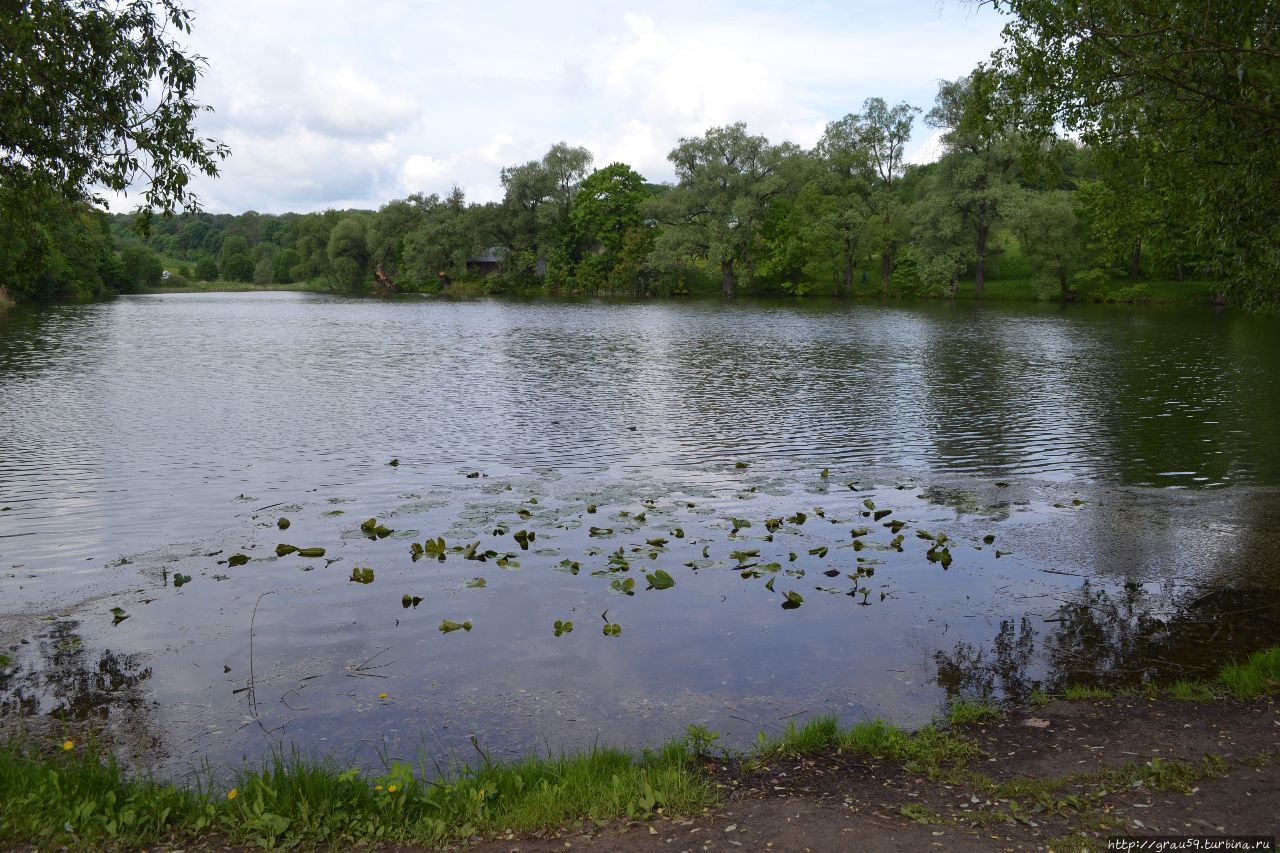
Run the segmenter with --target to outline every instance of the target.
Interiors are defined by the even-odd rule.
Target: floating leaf
[[[478,576],[464,584],[466,588],[485,588],[487,585],[486,578]]]
[[[425,555],[425,550],[422,545],[414,541],[410,546],[412,560],[415,562]]]
[[[685,533],[682,528],[677,527],[672,530],[672,535],[676,538],[685,538]]]
[[[830,569],[823,572],[824,575],[828,577],[835,577],[839,575],[840,571],[836,569]]]
[[[286,530],[290,527],[291,523],[289,519],[285,517],[282,517],[277,520],[277,527],[281,530]]]
[[[387,464],[388,466],[395,467],[399,466],[400,462],[399,462],[398,458],[392,458]]]
[[[786,609],[791,609],[796,608],[802,605],[804,600],[802,596],[793,590],[789,590],[784,594],[785,600],[782,605]]]
[[[735,468],[739,470],[746,469],[750,463],[743,461],[737,461],[735,464]]]
[[[229,557],[227,561],[228,566],[235,567],[243,565],[249,562],[250,558],[246,555],[242,553],[238,553]],[[277,556],[285,556],[280,551],[281,548],[288,548],[292,549],[292,546],[277,546]],[[284,553],[289,553],[289,550]]]
[[[646,544],[655,548],[661,548],[667,544],[669,540],[659,537],[646,540]]]
[[[554,636],[558,637],[563,634],[572,632],[573,628],[573,622],[568,620],[556,620],[554,623]]]
[[[416,607],[423,601],[423,597],[406,594],[402,596],[402,607],[406,609],[412,607]]]
[[[567,559],[563,559],[556,570],[562,571],[566,571],[571,574],[576,575],[580,572],[580,564],[579,562]]]
[[[508,556],[502,556],[497,559],[496,564],[499,567],[505,569],[518,569],[522,566],[518,561]]]
[[[371,567],[353,567],[349,580],[363,584],[369,584],[373,582],[374,578],[374,572]]]
[[[120,607],[113,607],[110,612],[113,614],[113,620],[112,624],[116,625],[130,617],[130,615]]]
[[[807,514],[801,511],[799,511],[787,519],[787,522],[798,525],[803,525],[807,519]]]
[[[527,509],[522,507],[523,508],[518,509],[516,514],[520,516],[521,518],[526,520],[531,517],[532,513]]]
[[[879,521],[888,515],[892,514],[892,510],[886,509],[874,511],[873,517],[875,521]]]
[[[776,580],[776,577],[772,577],[765,583],[765,588],[772,592],[774,589],[774,584]]]
[[[651,573],[646,575],[648,583],[648,588],[653,589],[662,590],[671,588],[676,584],[671,575],[664,570],[658,569]]]
[[[175,573],[173,580],[173,587],[178,588],[191,581],[193,577],[180,573]]]
[[[278,557],[283,557],[296,552],[299,550],[296,546],[281,543],[277,545],[275,552]],[[238,565],[241,563],[233,563],[229,560],[229,565]]]
[[[512,536],[520,546],[522,550],[528,551],[529,543],[536,539],[536,533],[525,530],[519,530]]]
[[[443,633],[449,633],[459,630],[470,631],[473,625],[469,620],[459,623],[446,619],[440,623],[439,630]]]
[[[614,531],[613,528],[601,528],[593,526],[589,528],[589,535],[593,537],[605,537],[613,535]]]
[[[377,518],[370,518],[360,524],[360,530],[366,534],[372,534],[375,529],[378,525]]]
[[[916,532],[917,537],[922,539],[934,541],[938,538],[935,535],[927,531],[928,530],[918,529]]]
[[[794,562],[798,559],[798,555],[794,552],[790,552],[788,558],[790,562]]]
[[[380,524],[373,531],[373,536],[379,539],[384,538],[392,534],[395,531]]]
[[[320,547],[311,547],[305,548],[297,549],[297,553],[300,557],[307,558],[317,558],[324,557],[326,552],[324,548]]]
[[[864,507],[868,510],[874,511],[876,508],[874,501],[870,498],[865,498],[862,503]]]
[[[828,546],[820,546],[808,550],[808,554],[821,558],[825,558],[828,552]]]
[[[482,476],[481,472],[475,471],[477,472],[471,472],[465,475],[469,479],[476,479]]]
[[[764,520],[764,526],[769,533],[773,533],[780,527],[784,520],[780,518],[769,518]]]
[[[895,519],[888,522],[886,522],[884,526],[890,528],[891,532],[898,534],[906,524],[902,520]]]
[[[751,549],[741,550],[731,552],[730,556],[739,563],[745,562],[747,558],[759,556],[760,552],[760,548],[755,548]]]
[[[856,528],[851,531],[851,537],[855,539],[868,535],[870,531],[866,528]]]
[[[597,505],[593,504],[589,504],[586,508],[586,511],[591,514],[597,513]]]
[[[827,479],[829,476],[829,468],[823,468],[819,475],[823,479]]]
[[[443,537],[438,537],[435,539],[427,539],[423,544],[423,549],[426,556],[435,557],[440,561],[444,561],[446,557],[447,546]]]
[[[992,534],[988,534],[982,537],[983,543],[988,545],[993,544],[995,540],[995,536]]]
[[[610,587],[614,590],[629,596],[634,595],[635,581],[633,577],[627,577],[620,579],[616,579],[611,582]]]

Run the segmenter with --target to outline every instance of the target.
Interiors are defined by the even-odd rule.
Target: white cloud
[[[501,198],[500,168],[536,159],[558,140],[591,148],[599,167],[618,159],[655,181],[674,177],[666,156],[681,136],[698,135],[712,126],[745,120],[752,132],[809,146],[828,122],[854,110],[871,94],[928,107],[940,79],[963,75],[997,45],[1000,19],[988,10],[936,5],[939,0],[904,0],[891,11],[871,0],[797,6],[780,0],[703,0],[646,0],[642,15],[632,3],[573,0],[414,3],[367,0],[357,10],[336,0],[282,0],[267,5],[251,0],[187,0],[197,13],[191,47],[210,61],[198,97],[217,111],[201,120],[201,131],[228,141],[234,152],[219,181],[197,179],[195,187],[212,210],[277,212],[352,205],[373,208],[414,191],[446,193],[455,182],[476,202]]]

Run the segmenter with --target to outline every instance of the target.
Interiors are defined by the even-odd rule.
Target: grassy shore
[[[962,783],[1007,796],[1006,788],[969,768],[982,752],[963,727],[997,720],[1004,712],[985,702],[953,703],[945,724],[910,732],[876,720],[843,729],[831,717],[791,726],[778,738],[761,737],[751,750],[735,753],[716,746],[717,734],[691,725],[686,736],[657,749],[634,752],[600,747],[577,755],[534,756],[512,763],[488,762],[427,775],[427,767],[391,761],[382,774],[370,775],[326,761],[279,754],[259,768],[240,771],[228,788],[207,781],[190,788],[130,775],[99,747],[70,740],[54,743],[14,735],[0,750],[0,842],[95,848],[183,842],[213,836],[236,844],[345,846],[361,842],[437,844],[553,831],[580,822],[605,822],[698,814],[719,803],[717,773],[746,777],[779,760],[818,755],[858,756],[893,763],[905,772],[948,784]],[[1279,646],[1222,669],[1216,680],[1177,685],[1161,694],[1165,700],[1255,699],[1280,692]],[[1219,772],[1208,757],[1202,765],[1136,765],[1107,772],[1126,785],[1173,780],[1180,784]],[[1026,791],[1050,784],[1032,780],[1018,783]]]

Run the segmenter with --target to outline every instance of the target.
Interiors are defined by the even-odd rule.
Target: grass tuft
[[[1099,688],[1080,685],[1070,685],[1065,688],[1065,698],[1072,701],[1089,700],[1101,700],[1113,698],[1113,692]]]
[[[1280,692],[1280,647],[1273,648],[1252,654],[1245,663],[1228,665],[1221,670],[1219,677],[1221,681],[1235,697],[1243,699],[1260,697]]]
[[[948,709],[947,716],[948,721],[954,726],[987,722],[999,716],[1001,712],[993,703],[985,699],[978,699],[974,700],[958,700],[952,703]]]

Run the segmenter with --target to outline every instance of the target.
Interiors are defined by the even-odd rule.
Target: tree
[[[348,216],[338,221],[330,234],[327,251],[331,274],[337,287],[348,292],[356,292],[366,288],[370,259],[367,244],[367,230],[364,217]]]
[[[197,200],[188,187],[193,172],[214,176],[229,150],[219,142],[196,136],[195,119],[205,108],[193,96],[205,60],[185,53],[170,33],[190,33],[191,13],[176,0],[138,0],[124,4],[106,0],[30,0],[12,5],[0,18],[0,184],[9,190],[42,186],[68,199],[102,201],[102,191],[122,192],[141,184],[141,196],[146,210],[195,206]]]
[[[882,98],[870,98],[864,101],[862,116],[851,116],[859,143],[867,152],[872,189],[868,230],[880,250],[882,290],[887,294],[897,250],[908,236],[909,218],[906,204],[898,196],[896,190],[905,170],[904,155],[914,121],[921,110],[904,102],[890,108]]]
[[[796,151],[793,146],[772,146],[764,136],[748,136],[744,122],[728,126],[711,128],[700,138],[682,138],[668,156],[675,168],[680,183],[676,189],[662,198],[656,210],[672,229],[670,237],[682,243],[686,251],[709,260],[719,268],[723,296],[733,296],[735,286],[735,265],[748,259],[753,240],[762,223],[770,199],[786,188],[779,172],[786,157]],[[667,253],[677,254],[680,250],[668,246]]]
[[[944,130],[943,141],[945,153],[939,164],[940,187],[972,233],[975,274],[975,294],[982,294],[985,286],[986,260],[992,252],[990,239],[1009,195],[1017,155],[1007,94],[998,75],[981,66],[967,77],[941,83],[935,105],[926,118],[930,125]]]
[[[1270,0],[1243,0],[1208,5],[1190,0],[1091,0],[1087,3],[1063,3],[1052,0],[990,0],[994,7],[1015,17],[1005,27],[1005,47],[996,57],[1040,132],[1048,135],[1059,124],[1096,148],[1132,160],[1157,196],[1186,208],[1186,232],[1212,251],[1210,258],[1235,300],[1273,310],[1280,298],[1280,192],[1280,159],[1274,155],[1280,144],[1280,7]]]
[[[1041,192],[1022,190],[1013,195],[1009,219],[1011,228],[1018,237],[1023,249],[1035,266],[1038,279],[1045,281],[1066,301],[1071,300],[1070,279],[1081,270],[1084,263],[1083,239],[1078,213],[1080,203],[1075,193],[1064,190],[1052,190]]]
[[[849,114],[842,119],[828,124],[815,149],[821,169],[813,186],[812,207],[813,234],[820,243],[835,247],[833,254],[837,257],[845,293],[852,292],[854,267],[863,241],[868,233],[866,226],[871,215],[872,187],[876,176],[866,132],[858,115]],[[886,161],[885,165],[892,172],[895,168]]]
[[[157,287],[162,283],[163,269],[160,259],[147,247],[136,243],[125,247],[121,252],[121,261],[125,278],[128,283],[130,291],[137,291]]]

